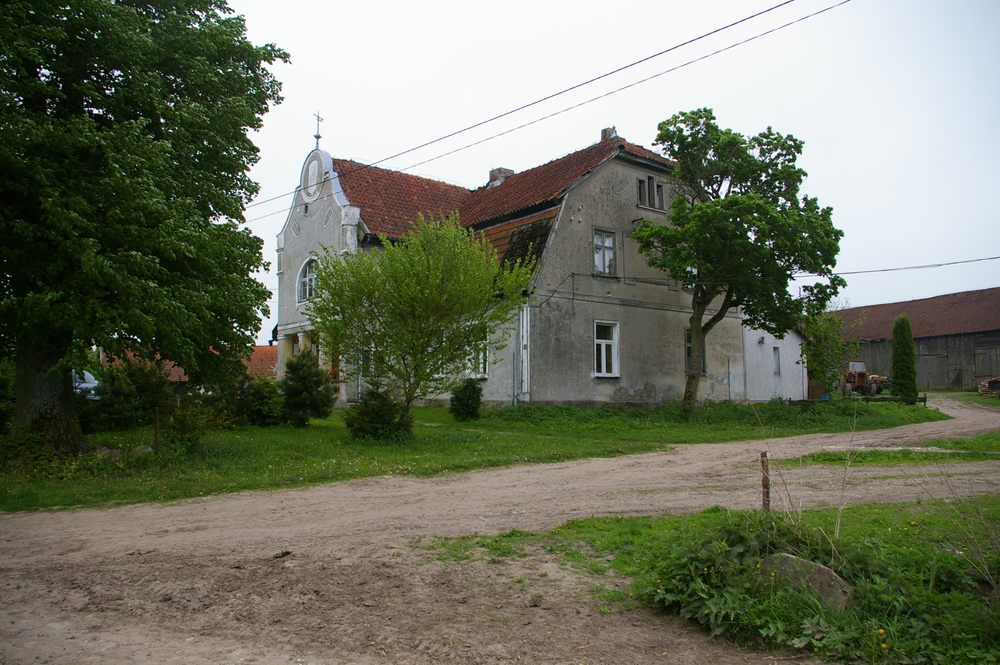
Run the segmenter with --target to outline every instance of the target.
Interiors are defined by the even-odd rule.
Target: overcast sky
[[[489,141],[413,168],[408,167],[636,82],[836,4],[840,0],[796,0],[762,16],[500,120],[380,165],[472,188],[484,185],[493,166],[526,170],[597,142],[601,128],[612,126],[629,141],[652,148],[657,124],[678,111],[711,106],[721,126],[754,135],[769,126],[806,142],[800,164],[809,174],[804,191],[834,209],[834,224],[844,231],[837,271],[848,272],[924,265],[1000,256],[996,193],[1000,175],[1000,3],[995,0],[856,0],[740,46]],[[232,9],[245,16],[253,43],[273,42],[291,53],[291,62],[272,67],[283,86],[284,102],[264,117],[264,129],[253,136],[262,153],[252,175],[262,186],[257,202],[293,191],[304,159],[315,144],[316,111],[323,117],[321,146],[335,157],[373,163],[639,60],[779,4],[780,0],[702,0],[612,4],[587,0],[364,2],[231,0]],[[842,295],[853,307],[1000,286],[1000,260],[936,268],[846,276],[849,285]],[[248,208],[249,227],[265,241],[265,258],[274,262],[275,237],[284,223],[291,197]],[[265,344],[276,321],[272,315],[258,338]],[[278,284],[272,270],[263,280],[274,290]]]

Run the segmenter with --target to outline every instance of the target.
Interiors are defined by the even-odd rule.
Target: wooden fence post
[[[765,513],[770,512],[770,492],[769,467],[767,455],[767,451],[761,451],[762,485],[762,506]]]

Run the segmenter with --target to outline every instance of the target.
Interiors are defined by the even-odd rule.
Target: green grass
[[[980,395],[967,393],[956,397],[961,400],[970,403],[1000,409],[1000,398],[996,395]]]
[[[11,511],[61,507],[103,506],[166,501],[238,491],[300,487],[319,483],[383,475],[424,476],[486,468],[662,451],[679,444],[720,442],[802,434],[879,428],[948,418],[936,410],[890,403],[868,404],[840,401],[796,408],[779,401],[749,407],[725,402],[698,409],[688,421],[682,420],[677,404],[657,410],[620,410],[609,406],[587,410],[564,407],[526,406],[486,413],[479,421],[458,424],[443,407],[414,408],[415,436],[404,444],[351,440],[338,413],[307,428],[237,428],[210,432],[188,450],[164,445],[160,455],[125,456],[115,461],[91,455],[46,467],[42,474],[8,466],[0,476],[0,510]],[[150,427],[130,431],[89,435],[88,442],[123,451],[154,444]]]
[[[498,536],[513,551],[522,553],[529,544],[561,557],[567,564],[598,578],[593,589],[605,589],[600,580],[610,569],[631,580],[631,591],[603,593],[603,599],[623,607],[644,604],[692,619],[713,634],[721,634],[743,646],[804,649],[842,662],[963,664],[1000,662],[1000,601],[995,584],[1000,574],[1000,497],[990,495],[964,500],[854,506],[839,512],[835,509],[805,511],[799,515],[765,514],[755,511],[731,511],[717,507],[688,516],[590,518],[571,522],[544,534],[511,533]],[[833,567],[854,590],[853,604],[843,612],[822,605],[814,595],[762,578],[757,566],[767,554],[784,551]],[[439,539],[436,548],[463,547],[463,539]]]
[[[993,432],[967,439],[943,439],[926,441],[910,449],[896,450],[882,450],[874,449],[843,451],[825,451],[809,454],[798,458],[779,460],[775,463],[785,466],[804,466],[812,464],[843,465],[849,460],[852,465],[880,465],[906,463],[925,464],[969,462],[1000,459],[1000,432]]]

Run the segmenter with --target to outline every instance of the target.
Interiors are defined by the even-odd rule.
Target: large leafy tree
[[[807,313],[820,312],[845,282],[833,273],[842,233],[831,224],[832,208],[821,208],[816,199],[798,195],[806,172],[795,164],[804,144],[793,136],[776,133],[770,128],[751,138],[717,125],[713,110],[705,108],[677,114],[660,124],[656,143],[675,164],[677,191],[665,226],[644,221],[632,235],[650,264],[692,289],[691,356],[683,401],[686,410],[696,403],[706,335],[734,308],[740,308],[747,324],[780,337],[795,327]],[[799,298],[788,293],[793,277],[807,273],[821,278],[817,282],[801,286]]]
[[[317,278],[317,296],[310,305],[309,316],[319,334],[324,351],[341,361],[344,377],[361,378],[367,386],[400,405],[398,423],[408,423],[410,406],[414,401],[446,394],[461,382],[460,373],[505,347],[504,334],[524,302],[522,293],[529,287],[533,262],[502,263],[488,240],[461,227],[457,215],[442,220],[418,218],[411,231],[395,244],[382,237],[383,251],[357,254],[343,259],[329,252],[321,258]]]
[[[222,0],[8,0],[0,5],[0,276],[0,344],[15,354],[17,404],[12,437],[31,427],[41,432],[47,445],[67,454],[83,444],[73,409],[69,367],[95,344],[115,355],[169,359],[183,367],[193,381],[242,370],[240,358],[250,350],[269,292],[252,274],[262,269],[261,240],[237,224],[257,187],[246,174],[258,155],[246,132],[261,127],[261,116],[279,97],[280,86],[264,66],[288,55],[272,45],[256,47],[246,39],[244,22]]]

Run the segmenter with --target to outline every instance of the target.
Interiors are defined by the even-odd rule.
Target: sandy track
[[[679,446],[670,452],[450,475],[428,479],[388,477],[332,484],[295,491],[239,494],[173,504],[3,516],[0,520],[0,663],[62,662],[91,663],[176,662],[426,663],[435,662],[744,663],[765,658],[707,639],[689,627],[642,610],[603,612],[588,586],[620,586],[621,580],[591,577],[562,567],[546,552],[504,565],[475,560],[443,565],[422,548],[406,546],[415,539],[550,528],[576,517],[689,512],[716,505],[739,508],[759,505],[759,452],[767,448],[771,458],[793,457],[816,450],[852,447],[894,447],[946,436],[970,436],[1000,428],[1000,411],[932,397],[932,405],[954,416],[953,420],[864,433],[809,435],[769,441]],[[847,473],[834,467],[782,467],[773,482],[772,505],[798,507],[874,501],[895,501],[994,491],[1000,478],[1000,461],[938,467],[854,468]]]

